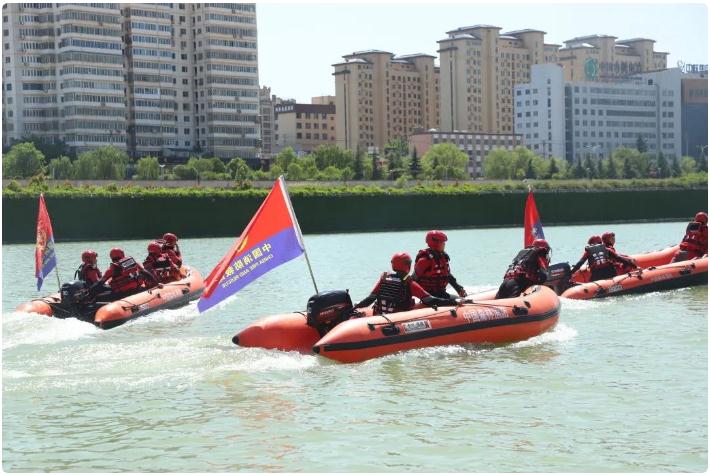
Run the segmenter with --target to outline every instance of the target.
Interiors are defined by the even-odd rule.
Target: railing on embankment
[[[47,197],[47,205],[52,219],[55,238],[64,241],[145,238],[152,238],[169,229],[181,237],[205,237],[238,236],[263,200],[263,196],[198,197],[144,196],[103,196],[99,197]],[[445,229],[473,227],[521,226],[526,193],[513,191],[475,194],[363,194],[324,196],[292,196],[294,208],[304,233],[326,233],[440,228]],[[698,211],[707,209],[708,188],[691,189],[648,189],[613,191],[537,191],[535,197],[544,225],[689,219]],[[38,199],[32,197],[4,197],[2,204],[2,243],[34,243]]]

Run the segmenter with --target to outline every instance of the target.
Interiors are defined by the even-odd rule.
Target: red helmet
[[[409,273],[411,269],[411,265],[412,261],[410,255],[405,252],[393,254],[391,261],[392,266],[392,270],[396,272],[400,272]]]
[[[611,232],[607,231],[609,232],[604,232],[601,236],[602,242],[605,244],[613,244],[615,241],[615,232]]]
[[[707,213],[703,212],[698,212],[695,216],[695,221],[698,222],[705,224],[709,223],[708,222],[708,217]]]
[[[116,261],[124,258],[126,256],[125,255],[124,251],[120,248],[112,248],[110,251],[109,255],[112,261]]]
[[[88,249],[90,250],[86,250],[82,253],[81,258],[84,263],[93,263],[94,261],[97,257],[97,253],[95,251]]]
[[[532,244],[535,247],[539,249],[543,249],[549,252],[550,248],[550,247],[548,243],[545,239],[535,239]]]
[[[437,230],[432,230],[427,233],[425,239],[426,243],[430,248],[435,250],[442,251],[444,247],[444,243],[447,241],[447,237],[445,233],[441,231]]]
[[[602,244],[602,239],[600,236],[596,235],[589,237],[588,243],[589,245],[598,244]]]
[[[178,239],[176,235],[172,233],[166,233],[163,235],[163,239],[168,245],[173,246],[177,243]]]
[[[149,254],[160,254],[162,253],[162,249],[161,245],[157,242],[154,241],[150,243],[149,244],[147,248]]]

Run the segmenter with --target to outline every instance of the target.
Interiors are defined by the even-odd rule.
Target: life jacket
[[[538,249],[534,247],[528,247],[523,249],[517,254],[508,268],[504,276],[504,280],[520,278],[525,278],[532,281],[538,281],[537,268]]]
[[[702,254],[707,252],[707,226],[702,223],[694,221],[694,222],[689,223],[686,229],[686,233],[681,242],[680,247],[683,250],[694,252]]]
[[[98,267],[90,264],[82,263],[76,271],[74,277],[76,279],[81,280],[85,282],[90,285],[96,282],[102,278],[102,274]]]
[[[410,310],[414,304],[409,283],[410,276],[401,277],[395,273],[383,273],[379,286],[378,297],[374,306],[374,314],[391,313]]]
[[[160,282],[166,282],[171,280],[172,275],[170,262],[168,256],[164,253],[157,257],[151,254],[149,254],[146,258],[143,264],[145,269],[153,273]]]
[[[596,244],[584,247],[587,254],[587,259],[590,270],[605,268],[613,265],[611,260],[609,251],[604,244]]]
[[[437,293],[445,289],[449,283],[450,269],[449,263],[450,259],[449,255],[444,252],[440,252],[429,249],[424,249],[419,251],[415,259],[415,263],[421,259],[427,259],[428,265],[421,275],[416,274],[415,279],[428,293]]]
[[[178,252],[177,254],[173,249],[164,247],[163,250],[163,255],[167,256],[168,259],[173,262],[174,265],[179,268],[182,266],[182,260]]]
[[[109,270],[111,278],[110,284],[112,292],[117,293],[127,292],[135,289],[139,287],[143,280],[141,277],[141,268],[134,258],[130,257],[126,257],[116,262],[112,263]]]

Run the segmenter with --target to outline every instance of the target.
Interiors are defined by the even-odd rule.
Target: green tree
[[[635,178],[636,174],[632,166],[630,157],[626,156],[623,160],[623,169],[622,176],[624,179],[628,179]]]
[[[512,179],[514,175],[515,163],[515,157],[513,152],[500,148],[490,151],[485,157],[483,165],[484,173],[484,177],[491,179]]]
[[[4,178],[26,178],[36,175],[42,171],[45,164],[45,158],[43,153],[35,147],[35,145],[29,142],[14,144],[9,152],[2,157],[2,166]]]
[[[657,159],[658,170],[658,174],[659,178],[666,178],[670,177],[671,173],[670,167],[669,167],[667,159],[663,153],[659,153]]]
[[[212,166],[212,171],[216,173],[223,173],[227,172],[227,169],[224,163],[221,159],[217,157],[214,157],[210,159]]]
[[[213,172],[213,163],[210,158],[190,157],[187,163],[187,167],[192,168],[197,172],[197,176],[201,176],[205,172]]]
[[[110,145],[85,152],[80,154],[75,164],[75,169],[76,177],[80,179],[99,179],[120,180],[125,178],[127,168],[129,159],[125,152],[112,145]]]
[[[75,156],[70,149],[62,139],[57,139],[55,140],[48,138],[35,135],[31,135],[18,141],[18,143],[29,142],[35,145],[38,150],[41,151],[47,160],[58,158],[62,156]]]
[[[359,144],[358,143],[356,150],[353,167],[354,173],[354,179],[359,180],[363,179],[364,159],[364,153]]]
[[[624,147],[618,147],[612,154],[612,158],[623,164],[628,160],[628,167],[632,176],[629,178],[640,178],[648,176],[650,165],[647,155],[639,152],[638,150]],[[626,171],[624,171],[624,175],[626,175]]]
[[[366,180],[372,180],[373,178],[373,162],[370,160],[368,160],[363,162],[363,179]]]
[[[74,166],[71,160],[68,156],[61,156],[57,158],[50,161],[49,166],[49,172],[51,177],[55,179],[61,180],[65,180],[73,178],[74,174]]]
[[[456,145],[449,143],[440,143],[432,146],[422,158],[422,168],[424,175],[430,178],[441,179],[450,179],[454,178],[459,179],[465,178],[467,174],[467,167],[469,159],[468,155],[460,150]]]
[[[618,174],[618,168],[616,162],[616,161],[613,157],[609,157],[608,161],[608,165],[606,174],[607,178],[613,179],[617,179],[619,175]]]
[[[305,179],[303,166],[297,161],[292,161],[288,166],[286,175],[289,180],[294,181],[302,180]]]
[[[525,176],[526,179],[532,179],[536,178],[536,174],[534,169],[533,167],[533,163],[532,159],[528,159],[528,165],[526,169]]]
[[[697,165],[698,171],[706,172],[707,174],[708,170],[708,163],[707,158],[705,154],[701,153],[701,154],[698,160]]]
[[[157,180],[159,176],[160,172],[160,167],[157,157],[147,156],[139,159],[137,163],[137,175],[138,179],[143,180]]]
[[[557,160],[553,157],[549,160],[549,165],[547,173],[545,176],[548,179],[553,179],[560,171],[560,170],[557,164]]]
[[[697,168],[696,166],[696,162],[694,158],[689,156],[685,156],[681,158],[680,167],[683,175],[684,175],[696,172]]]
[[[418,156],[416,148],[413,148],[410,161],[409,170],[411,175],[414,179],[418,178],[421,171],[421,165]]]
[[[377,152],[372,153],[372,161],[371,159],[372,167],[372,180],[381,180],[382,178],[379,162],[379,157]]]
[[[673,177],[681,176],[682,172],[680,165],[676,156],[673,156],[673,160],[671,166],[671,173]]]
[[[230,174],[232,178],[238,181],[243,181],[248,180],[251,174],[251,169],[244,160],[238,157],[233,158],[227,163],[226,168]]]
[[[290,164],[298,158],[292,147],[287,147],[282,149],[279,153],[275,155],[273,159],[273,163],[279,166],[284,170],[287,170]]]
[[[182,164],[173,167],[173,173],[178,180],[195,180],[197,177],[197,172],[195,168]]]
[[[638,134],[640,135],[637,135],[636,146],[636,150],[640,153],[646,153],[648,149],[646,142],[642,135]]]
[[[590,155],[587,155],[585,159],[583,167],[584,169],[584,173],[585,177],[590,179],[595,178],[596,178],[596,168],[592,160]]]
[[[320,172],[324,179],[328,181],[337,181],[342,179],[342,174],[341,170],[334,165],[330,165]]]
[[[355,175],[353,169],[349,167],[345,167],[345,168],[341,170],[341,178],[343,182],[347,182],[353,179]]]
[[[339,169],[341,169],[349,166],[354,167],[354,157],[351,151],[342,149],[335,145],[319,145],[311,154],[315,160],[318,170],[323,170],[330,166],[334,166]]]
[[[270,168],[268,172],[268,174],[269,178],[274,180],[278,178],[280,176],[284,174],[284,170],[282,169],[280,165],[273,164]]]

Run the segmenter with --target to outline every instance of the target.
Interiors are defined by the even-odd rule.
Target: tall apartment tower
[[[514,132],[513,117],[513,88],[517,83],[529,82],[531,65],[556,60],[556,45],[545,45],[544,40],[545,32],[530,29],[500,33],[501,28],[489,25],[476,25],[447,32],[448,38],[439,41],[440,83],[440,123],[442,131],[462,131],[509,134]]]
[[[345,61],[334,65],[336,96],[336,142],[339,146],[354,150],[359,145],[363,147],[378,147],[381,151],[389,140],[397,138],[405,139],[416,130],[438,127],[438,69],[434,64],[435,56],[417,54],[395,57],[390,51],[368,50],[344,56]]]
[[[274,149],[274,126],[275,124],[274,109],[275,96],[271,96],[271,88],[263,85],[260,90],[259,102],[260,106],[261,128],[261,158],[267,160],[271,159]]]
[[[3,5],[3,122],[4,144],[33,134],[53,139],[64,139],[69,146],[79,152],[110,144],[127,150],[134,157],[149,155],[162,157],[185,158],[195,152],[226,158],[237,156],[256,160],[260,149],[256,13],[254,4],[20,4]]]
[[[125,149],[127,136],[122,43],[122,18],[119,4],[60,4],[42,3],[28,4],[16,3],[3,5],[3,141],[6,146],[13,139],[34,135],[53,140],[62,139],[79,152],[110,144]]]

